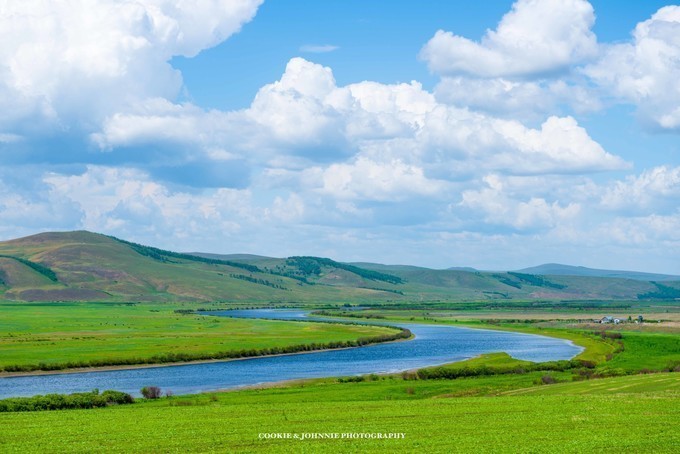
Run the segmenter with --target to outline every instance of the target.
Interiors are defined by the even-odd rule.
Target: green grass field
[[[199,357],[229,351],[284,347],[302,344],[323,344],[396,333],[398,331],[387,327],[222,318],[190,314],[178,314],[173,310],[199,307],[195,305],[163,304],[138,304],[132,305],[92,303],[0,303],[0,370],[9,366],[50,365],[61,365],[71,362],[97,361],[114,364],[118,361],[144,362],[154,356],[178,352]]]
[[[464,324],[483,328],[516,330],[570,339],[586,348],[579,358],[596,364],[584,377],[581,366],[564,370],[531,370],[535,365],[498,352],[441,367],[454,370],[485,370],[484,374],[454,379],[418,379],[418,374],[315,379],[264,388],[137,401],[133,404],[95,409],[0,413],[0,452],[398,452],[676,452],[680,439],[680,373],[638,374],[646,370],[663,370],[680,359],[680,337],[674,332],[654,331],[655,324],[644,330],[609,329],[604,337],[591,328],[577,329],[567,324],[488,323],[466,320]],[[2,349],[9,345],[24,349],[22,357],[37,358],[54,351],[52,342],[61,344],[71,359],[99,346],[118,345],[121,352],[140,344],[147,353],[169,345],[207,349],[221,341],[220,348],[283,343],[365,335],[356,331],[367,327],[219,318],[175,314],[174,309],[185,309],[196,305],[24,304],[9,303],[1,306],[10,327],[0,338],[0,359],[5,360]],[[342,439],[345,434],[404,434],[402,439]],[[400,316],[392,320],[457,323],[450,319]],[[304,439],[294,438],[314,433],[337,434],[338,439]],[[262,438],[262,434],[282,434],[291,438]],[[607,374],[620,376],[595,378]]]
[[[656,370],[674,362],[680,366],[680,335],[676,334],[641,332],[631,332],[621,331],[623,341],[625,346],[625,350],[616,355],[612,360],[608,362],[608,366],[614,368],[622,368],[628,370],[632,369],[637,370],[645,369]]]
[[[575,383],[559,383],[548,386],[534,387],[507,391],[501,394],[508,395],[544,395],[575,394],[579,395],[590,394],[646,394],[663,398],[664,395],[673,398],[680,398],[680,373],[661,373],[659,374],[646,374],[584,381]]]
[[[469,389],[491,386],[489,378],[422,381],[413,382],[387,378],[372,382],[336,384],[325,381],[280,388],[167,398],[133,405],[90,410],[0,414],[0,452],[373,452],[388,451],[427,452],[675,452],[680,441],[680,408],[677,374],[655,374],[533,387],[531,393],[519,395],[460,397]],[[404,433],[404,439],[260,439],[261,433]],[[495,377],[510,382],[521,388],[518,377]],[[624,388],[630,380],[635,386]]]

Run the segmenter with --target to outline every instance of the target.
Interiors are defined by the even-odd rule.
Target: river
[[[407,323],[397,324],[408,329],[415,335],[415,339],[348,349],[205,363],[91,372],[50,374],[0,378],[0,398],[34,395],[38,394],[83,392],[95,389],[113,389],[138,395],[143,386],[158,386],[175,394],[185,394],[241,387],[294,379],[396,372],[457,361],[491,352],[506,352],[515,358],[537,362],[572,358],[583,349],[565,340],[529,334],[448,326]],[[263,318],[287,320],[314,320],[305,310],[258,309],[215,312],[209,315],[248,318]]]

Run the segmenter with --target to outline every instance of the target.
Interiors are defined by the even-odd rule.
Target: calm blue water
[[[68,393],[89,391],[95,388],[120,390],[136,395],[143,386],[157,386],[178,394],[184,394],[245,386],[292,379],[377,373],[395,372],[466,359],[483,353],[504,351],[516,358],[532,361],[570,359],[583,349],[565,340],[533,335],[447,326],[398,323],[414,332],[414,340],[349,349],[211,363],[111,371],[0,378],[0,398],[52,393]],[[310,320],[302,310],[247,310],[219,312],[211,315],[250,318],[299,319]]]

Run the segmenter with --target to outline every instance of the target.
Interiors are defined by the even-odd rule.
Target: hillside
[[[233,301],[280,302],[317,300],[328,301],[349,298],[365,299],[375,292],[358,288],[341,290],[332,286],[320,287],[309,291],[301,280],[283,275],[275,275],[243,262],[204,258],[139,245],[103,235],[82,231],[80,232],[46,233],[0,243],[0,293],[5,299],[33,301]]]
[[[680,280],[680,276],[632,271],[598,269],[560,264],[550,263],[518,270],[518,272],[522,273],[544,275],[586,276],[593,277],[603,277],[629,279],[645,281],[676,281]]]
[[[341,303],[454,301],[603,300],[669,299],[680,298],[680,281],[652,282],[611,277],[553,275],[547,276],[515,272],[486,272],[459,270],[434,270],[420,267],[341,263],[327,258],[303,256],[280,258],[244,255],[190,254],[167,251],[85,231],[45,233],[0,243],[0,299],[23,301],[211,301],[294,304],[305,303]]]

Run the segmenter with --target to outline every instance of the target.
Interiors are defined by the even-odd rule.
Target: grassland
[[[167,362],[180,353],[194,359],[206,359],[226,357],[224,353],[282,348],[304,345],[320,348],[332,342],[351,342],[361,339],[393,334],[398,331],[391,328],[369,326],[221,318],[174,311],[196,309],[196,305],[163,304],[39,303],[6,303],[0,303],[0,370],[59,369],[91,364],[106,365]]]
[[[626,370],[657,370],[664,365],[676,364],[680,366],[680,335],[676,334],[662,333],[639,332],[623,331],[621,333],[624,349],[607,362],[608,367]]]
[[[443,366],[447,369],[481,371],[480,375],[451,379],[421,379],[417,373],[377,376],[319,379],[277,385],[269,388],[173,397],[121,406],[83,410],[0,414],[0,452],[380,452],[389,451],[424,452],[675,452],[680,441],[680,373],[638,374],[648,370],[662,370],[680,358],[680,336],[675,332],[663,332],[663,325],[607,327],[603,334],[592,327],[551,320],[538,323],[467,319],[457,322],[446,313],[440,320],[432,314],[381,312],[372,313],[392,319],[436,323],[459,323],[486,328],[517,330],[572,339],[586,348],[579,358],[592,363],[592,369],[572,368],[551,370],[498,353]],[[199,337],[209,336],[223,323],[254,321],[221,319],[216,329],[209,318],[175,314],[172,306],[143,304],[131,306],[75,305],[79,318],[63,316],[75,306],[34,305],[32,312],[47,311],[55,326],[68,328],[64,332],[80,331],[91,310],[129,311],[122,326],[101,326],[102,333],[127,333],[135,323],[141,332],[153,333],[160,318],[172,320],[177,331],[200,332]],[[403,439],[262,439],[262,433],[299,435],[312,433],[351,434],[399,433]],[[13,316],[13,328],[18,332],[37,329],[27,311],[25,318]],[[620,376],[595,379],[607,373]],[[37,341],[30,349],[39,348]]]
[[[557,395],[561,394],[578,395],[596,395],[641,394],[672,397],[680,398],[680,373],[662,373],[660,374],[646,374],[585,381],[577,383],[558,383],[550,386],[534,387],[512,390],[500,393],[504,395]]]
[[[530,323],[551,321],[578,324],[590,323],[608,315],[627,320],[629,316],[633,319],[642,314],[647,322],[659,322],[680,328],[680,301],[559,301],[515,301],[493,302],[486,301],[448,302],[428,302],[371,304],[371,309],[363,310],[359,313],[345,312],[343,316],[378,316],[396,319],[414,319],[427,322],[435,319],[439,322],[477,322],[481,320],[496,320],[500,322],[515,322]],[[639,329],[649,325],[643,324],[633,329]],[[657,331],[655,326],[652,330]]]
[[[680,442],[677,374],[662,374],[597,380],[598,387],[590,387],[591,381],[535,387],[522,395],[496,395],[503,385],[530,386],[519,382],[517,377],[496,377],[495,385],[487,378],[411,382],[388,378],[371,382],[338,384],[323,381],[290,387],[171,398],[133,405],[90,410],[0,414],[0,449],[4,452],[369,452],[399,451],[418,452],[674,452]],[[260,433],[302,434],[309,433],[404,433],[404,439],[260,439]],[[486,387],[495,390],[482,397],[469,391]],[[634,386],[626,387],[626,380],[634,381]]]

